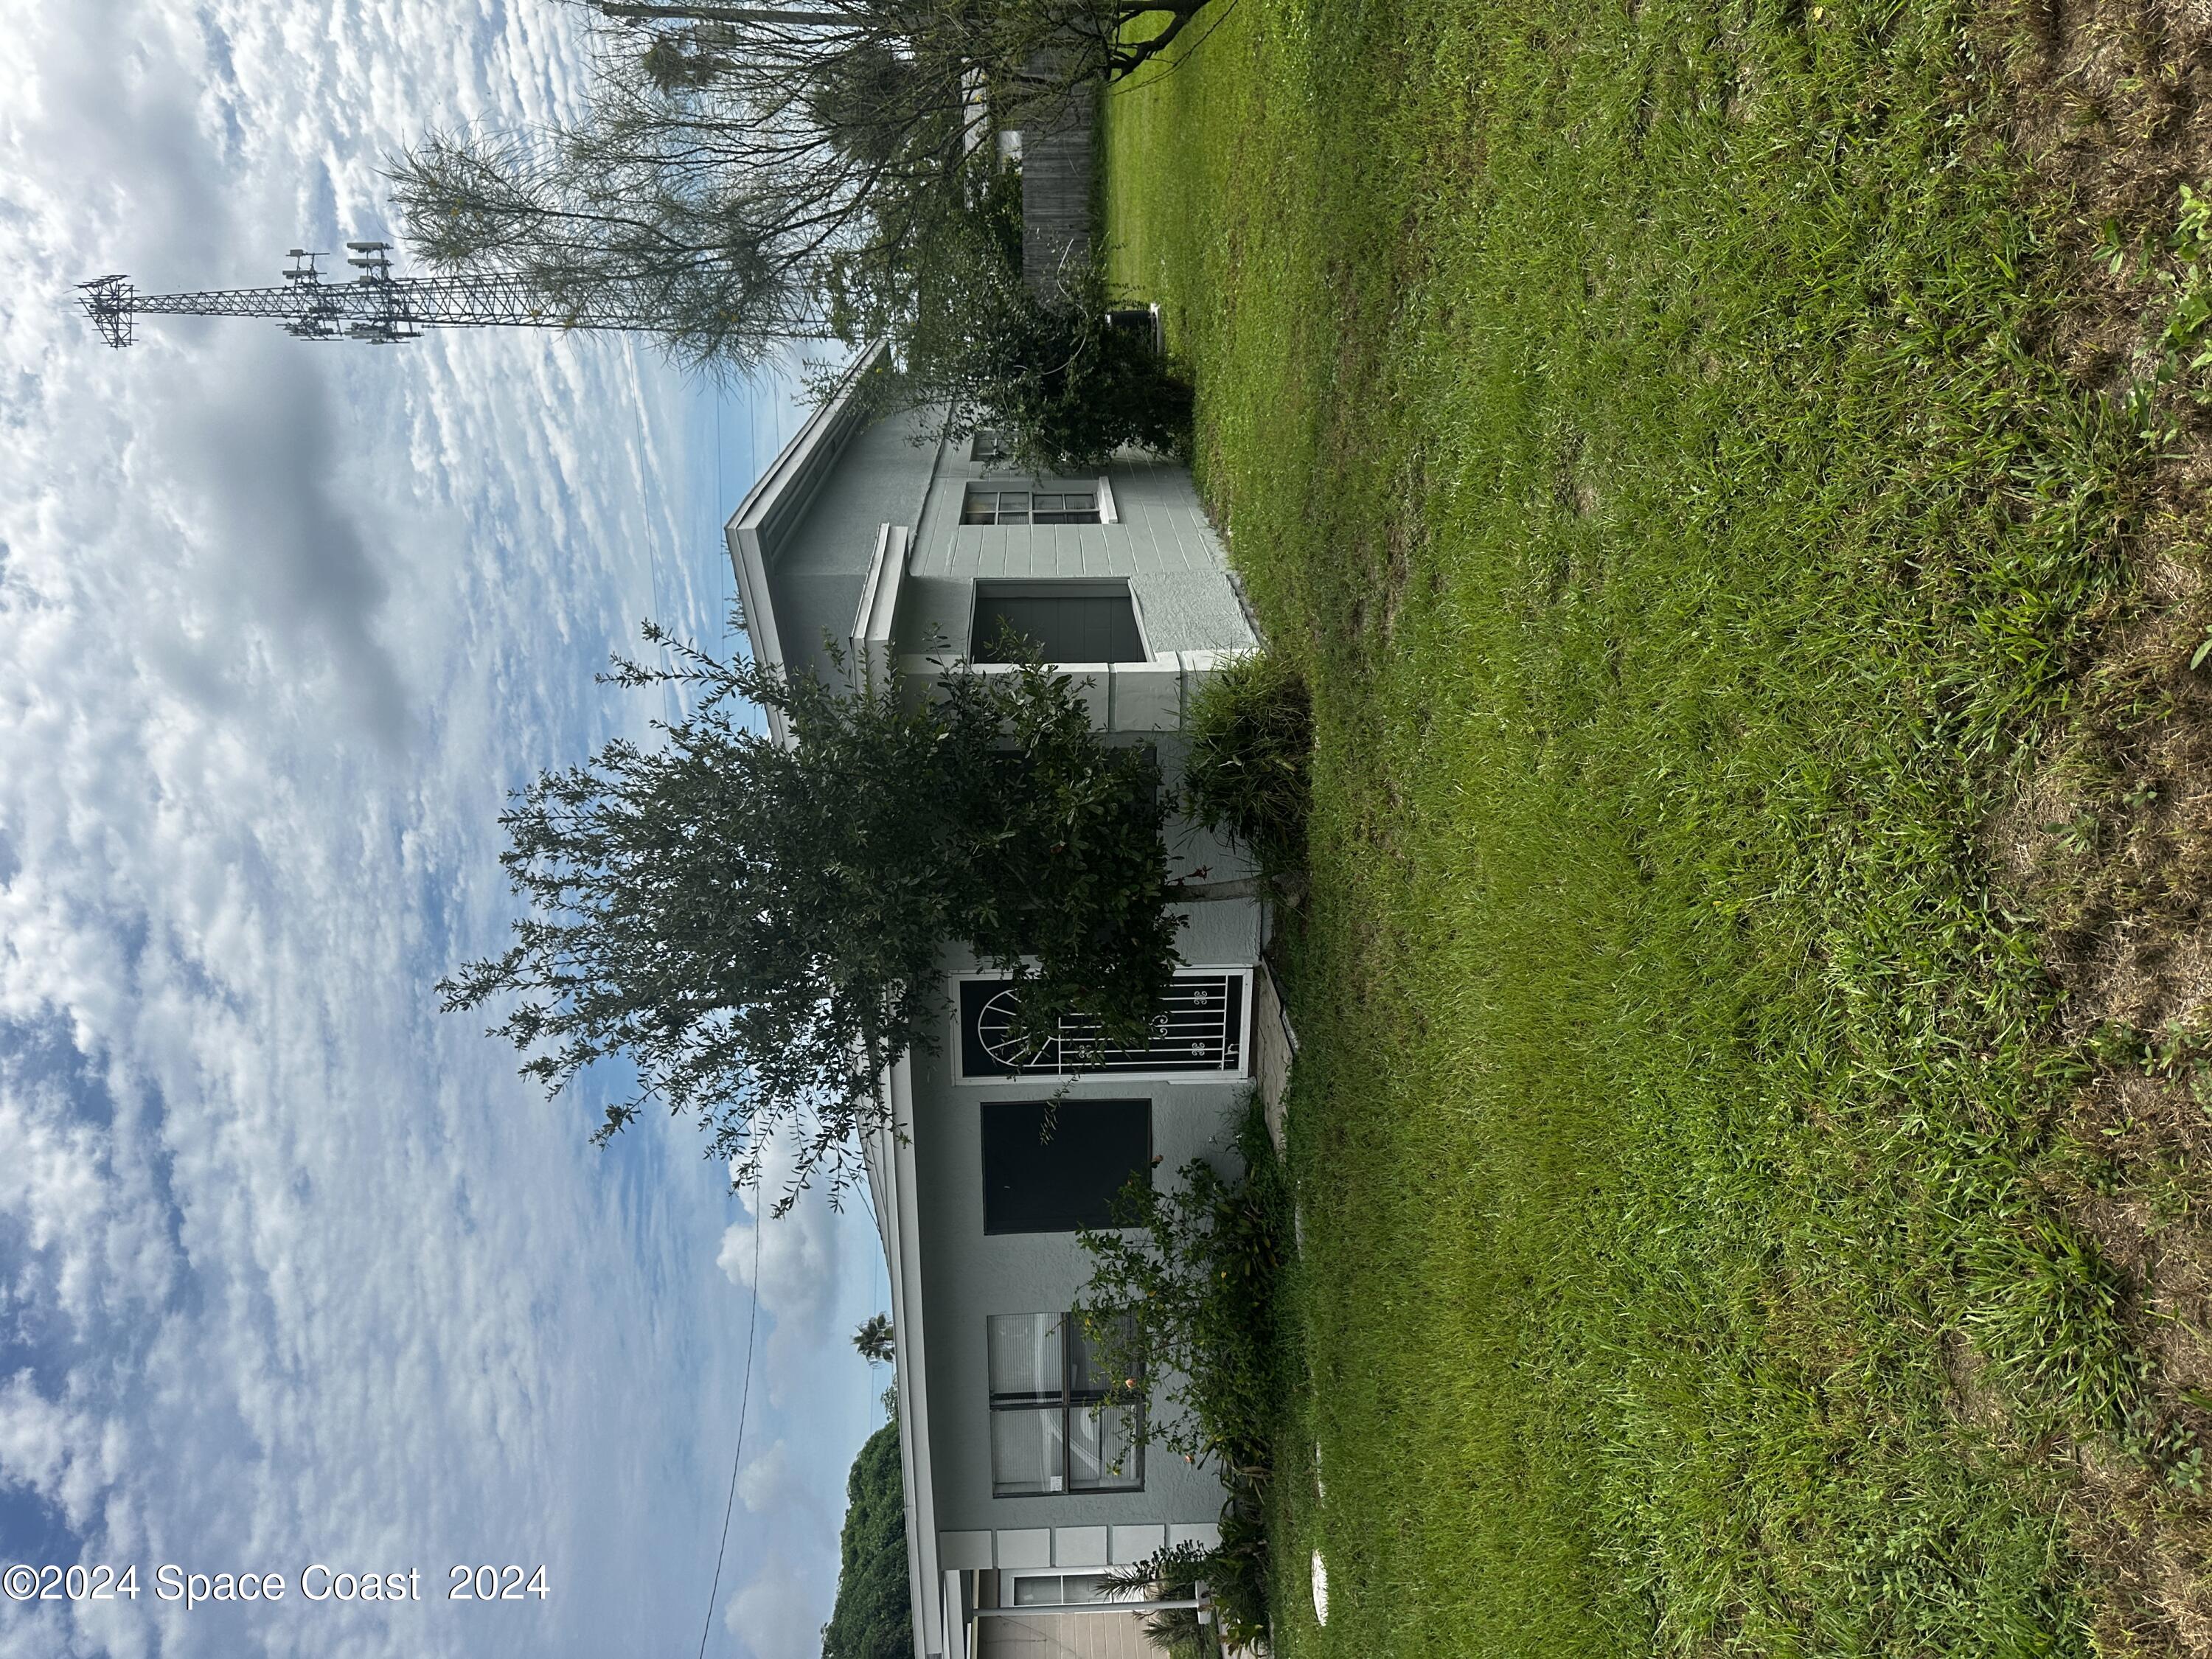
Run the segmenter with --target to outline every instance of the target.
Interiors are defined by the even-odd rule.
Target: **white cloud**
[[[779,1553],[766,1559],[757,1575],[731,1597],[725,1612],[724,1625],[740,1642],[750,1659],[797,1659],[820,1648],[820,1629],[827,1620],[827,1608],[822,1608],[788,1557]]]
[[[26,1486],[39,1495],[82,1513],[85,1496],[83,1478],[70,1480],[73,1464],[80,1463],[84,1426],[57,1403],[41,1397],[26,1371],[0,1385],[0,1466],[12,1481]],[[64,1492],[65,1483],[76,1488],[73,1493]]]
[[[495,866],[503,791],[659,709],[611,704],[589,676],[646,613],[711,628],[717,585],[682,503],[688,392],[621,341],[449,335],[392,351],[301,346],[262,324],[145,324],[131,351],[103,351],[74,308],[72,282],[123,268],[149,289],[270,280],[283,247],[381,225],[380,155],[434,120],[523,121],[574,99],[577,59],[557,5],[376,0],[332,9],[237,0],[82,0],[15,17],[0,67],[0,225],[10,237],[10,299],[0,307],[0,1560],[58,1532],[83,1558],[220,1570],[416,1567],[441,1599],[447,1563],[547,1563],[555,1598],[491,1609],[337,1606],[183,1610],[148,1598],[56,1613],[0,1601],[0,1655],[336,1656],[647,1651],[695,1637],[710,1575],[743,1372],[744,1298],[709,1266],[735,1206],[680,1133],[649,1127],[603,1156],[586,1146],[587,1102],[543,1103],[475,1021],[439,1015],[429,981],[460,957],[501,943],[510,907]],[[832,1353],[842,1225],[806,1210],[763,1236],[763,1303],[775,1323],[750,1432],[773,1434],[790,1491],[836,1493],[866,1412],[859,1389],[800,1386]],[[817,1527],[783,1577],[819,1625],[829,1580]],[[778,1523],[765,1511],[732,1547],[752,1561]]]
[[[854,1203],[836,1211],[817,1186],[810,1186],[781,1216],[775,1213],[777,1195],[787,1191],[796,1169],[795,1143],[788,1138],[771,1138],[764,1146],[758,1190],[747,1187],[738,1194],[746,1218],[732,1224],[724,1233],[716,1263],[733,1285],[748,1291],[755,1287],[756,1261],[760,1306],[770,1322],[768,1351],[771,1403],[784,1404],[803,1372],[797,1363],[803,1353],[819,1350],[836,1337],[848,1296],[845,1258],[864,1204]]]

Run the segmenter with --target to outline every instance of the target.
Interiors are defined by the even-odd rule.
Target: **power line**
[[[759,1176],[756,1172],[752,1205],[753,1234],[751,1285],[752,1291],[737,1440],[720,1544],[698,1650],[700,1659],[703,1659],[716,1603],[737,1488],[748,1411],[756,1332],[761,1293],[759,1271],[762,1218]]]
[[[662,603],[660,546],[653,528],[653,493],[650,484],[647,431],[643,416],[644,387],[634,348],[628,354],[629,387],[636,441],[635,464],[640,495],[641,533],[647,562],[653,620],[665,624],[669,615]],[[673,684],[664,684],[664,716],[671,725],[682,719],[679,695]],[[662,655],[665,662],[668,653],[664,647]]]
[[[720,637],[726,646],[730,629],[730,586],[733,577],[726,544],[721,541],[721,527],[727,519],[723,419],[725,394],[719,386],[714,392],[715,420],[714,521],[709,527],[709,538],[721,550],[714,562],[718,575],[717,592],[720,603]]]

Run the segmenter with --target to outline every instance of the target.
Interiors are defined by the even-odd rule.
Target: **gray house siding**
[[[780,620],[787,666],[794,672],[830,671],[823,644],[825,629],[842,644],[854,617],[879,528],[884,523],[911,524],[920,514],[939,452],[932,422],[917,413],[891,417],[858,430],[809,495],[763,526],[771,599]]]
[[[1066,486],[1110,498],[1109,521],[1073,525],[963,525],[967,484],[988,479],[1012,492],[1054,486],[970,459],[970,444],[940,441],[921,413],[868,422],[858,390],[883,354],[870,353],[748,495],[726,531],[757,653],[795,672],[827,671],[826,641],[862,640],[872,676],[892,656],[926,685],[945,658],[966,653],[978,580],[1126,582],[1141,631],[1142,660],[1065,665],[1109,740],[1154,744],[1167,776],[1179,775],[1188,744],[1178,733],[1191,696],[1215,667],[1218,654],[1255,644],[1188,472],[1165,462],[1127,458]],[[988,1575],[1133,1561],[1164,1542],[1212,1536],[1223,1496],[1218,1475],[1153,1448],[1140,1491],[994,1498],[987,1322],[992,1315],[1065,1312],[1089,1278],[1090,1261],[1070,1233],[984,1233],[982,1116],[985,1101],[1042,1099],[1058,1086],[1053,1079],[964,1081],[957,1076],[957,1036],[950,1009],[941,1051],[910,1054],[882,1079],[889,1117],[864,1137],[873,1209],[884,1234],[898,1330],[899,1412],[917,1651],[970,1659],[964,1617],[970,1596],[1000,1589]],[[1245,1081],[1127,1077],[1075,1081],[1074,1098],[1149,1100],[1157,1182],[1168,1182],[1191,1158],[1224,1156]],[[1259,959],[1261,914],[1250,900],[1194,904],[1179,939],[1179,957],[1190,967],[1246,970]],[[1247,866],[1212,837],[1182,824],[1169,836],[1174,868],[1233,877]],[[1128,1614],[1059,1615],[1090,1639]],[[973,963],[951,950],[941,959],[947,992]],[[1117,659],[1127,650],[1125,617],[1109,630]]]
[[[1090,1277],[1091,1261],[1071,1232],[988,1237],[983,1231],[981,1107],[988,1100],[1037,1100],[1055,1092],[1050,1081],[960,1081],[949,1036],[944,1052],[913,1056],[914,1134],[924,1249],[924,1314],[928,1330],[931,1450],[939,1529],[951,1532],[1214,1522],[1223,1501],[1218,1471],[1195,1469],[1158,1446],[1147,1453],[1141,1492],[993,1497],[985,1322],[991,1314],[1062,1311],[1072,1305]],[[1164,1188],[1190,1158],[1224,1157],[1247,1082],[1170,1080],[1079,1080],[1066,1089],[1070,1099],[1149,1098],[1157,1183]],[[1256,908],[1243,902],[1194,905],[1178,950],[1191,965],[1243,967],[1256,960],[1260,943]],[[1219,875],[1242,867],[1226,850],[1194,840],[1188,851]],[[947,955],[946,977],[975,966],[965,955]]]
[[[1223,556],[1186,470],[1151,459],[1116,459],[1097,476],[1053,481],[1083,486],[1105,478],[1119,523],[1073,526],[981,526],[959,523],[966,484],[988,480],[1022,487],[1027,477],[967,459],[963,446],[947,446],[910,554],[896,636],[900,653],[912,659],[966,647],[975,580],[1125,577],[1135,599],[1147,642],[1152,653],[1248,648],[1256,642],[1226,580]]]

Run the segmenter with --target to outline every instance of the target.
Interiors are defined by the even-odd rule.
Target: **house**
[[[1182,963],[1169,1015],[1147,1051],[1112,1053],[1067,1081],[1058,1043],[1026,1054],[1006,1042],[1007,986],[950,947],[942,959],[949,1021],[939,1052],[910,1054],[881,1081],[897,1133],[877,1133],[865,1149],[871,1197],[890,1268],[916,1653],[951,1659],[1046,1652],[1101,1656],[1145,1652],[1133,1613],[1097,1604],[1099,1573],[1178,1540],[1213,1541],[1224,1493],[1216,1475],[1164,1453],[1143,1454],[1067,1313],[1090,1273],[1074,1231],[1107,1221],[1106,1202],[1133,1175],[1169,1182],[1189,1158],[1224,1148],[1250,1079],[1260,910],[1248,899],[1194,904],[1178,945]],[[1097,477],[1036,478],[1013,472],[988,434],[953,441],[925,413],[872,417],[860,391],[881,353],[866,355],[763,476],[726,529],[755,654],[793,672],[830,672],[832,647],[878,674],[891,661],[924,682],[959,655],[988,667],[1008,626],[1081,681],[1094,723],[1113,740],[1154,744],[1170,778],[1181,763],[1184,712],[1220,654],[1251,647],[1255,638],[1186,471],[1153,458],[1119,459]],[[1177,868],[1243,873],[1238,855],[1194,830],[1170,838]],[[1039,1133],[1045,1101],[1064,1089],[1053,1134]]]

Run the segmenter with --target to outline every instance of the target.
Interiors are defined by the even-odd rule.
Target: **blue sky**
[[[429,986],[453,962],[500,945],[512,909],[495,863],[504,792],[667,710],[593,685],[591,674],[647,614],[719,640],[730,586],[718,525],[799,417],[784,375],[714,393],[622,339],[473,333],[387,349],[296,343],[260,323],[149,324],[131,351],[106,351],[73,311],[72,283],[116,270],[154,290],[270,281],[286,247],[385,228],[378,159],[433,125],[519,125],[575,107],[582,62],[556,0],[0,0],[0,230],[9,252],[0,334],[0,1560],[137,1565],[137,1601],[0,1605],[0,1656],[637,1654],[707,1651],[776,1659],[811,1652],[830,1605],[844,1471],[885,1382],[852,1356],[845,1334],[884,1297],[866,1214],[811,1203],[764,1229],[755,1286],[750,1213],[683,1126],[652,1123],[597,1152],[589,1097],[544,1102],[475,1021],[438,1015]],[[287,1574],[283,1603],[184,1609],[150,1593],[159,1566]],[[422,1605],[309,1603],[297,1580],[309,1565],[422,1574]],[[707,1600],[734,1445],[748,1310],[759,1294],[762,1335],[721,1605]],[[449,1565],[544,1563],[550,1597],[470,1608],[442,1599]]]

